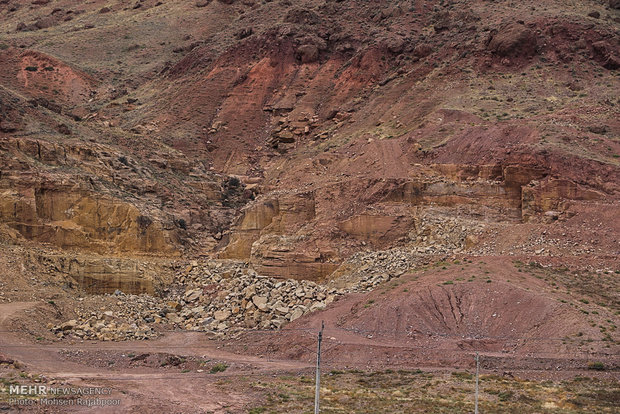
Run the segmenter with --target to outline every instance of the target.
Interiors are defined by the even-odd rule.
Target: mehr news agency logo
[[[99,406],[120,406],[121,399],[107,398],[103,397],[111,395],[113,389],[102,387],[55,387],[43,385],[11,385],[4,389],[5,394],[8,390],[9,397],[8,401],[9,405],[16,405],[31,406],[35,405],[52,406],[86,406],[90,407]]]

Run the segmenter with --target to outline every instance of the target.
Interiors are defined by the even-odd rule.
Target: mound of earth
[[[567,283],[567,278],[579,276],[570,274],[556,279],[540,267],[522,265],[519,261],[497,258],[490,260],[475,260],[456,263],[440,262],[431,268],[395,279],[368,294],[351,296],[340,300],[326,310],[294,322],[283,329],[281,336],[277,338],[246,335],[243,343],[251,343],[261,352],[311,361],[314,355],[312,343],[316,343],[316,333],[324,322],[326,343],[325,358],[331,366],[383,365],[410,366],[426,363],[450,366],[470,364],[474,352],[483,352],[496,366],[508,366],[515,361],[522,361],[522,367],[536,367],[543,360],[553,360],[566,366],[586,368],[590,353],[604,355],[612,362],[619,348],[594,321],[613,320],[617,298],[592,304],[588,299],[589,295],[571,291],[575,286]]]

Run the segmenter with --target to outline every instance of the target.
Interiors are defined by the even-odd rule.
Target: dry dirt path
[[[216,344],[195,332],[170,333],[156,340],[147,342],[127,342],[40,344],[33,343],[8,330],[10,320],[25,311],[36,307],[38,302],[16,302],[0,304],[0,353],[25,364],[33,372],[78,386],[102,386],[114,388],[123,405],[119,408],[124,412],[135,412],[147,409],[153,413],[174,412],[241,412],[252,400],[252,395],[233,385],[229,392],[214,383],[239,375],[267,375],[283,371],[303,370],[312,367],[306,363],[288,360],[269,360],[255,356],[240,355],[218,349]],[[73,362],[66,359],[60,351],[96,351],[132,353],[148,352],[169,353],[174,355],[197,356],[226,361],[232,368],[217,374],[191,372],[183,373],[144,367],[132,368],[122,371],[98,367],[93,364]],[[118,412],[119,407],[101,408],[101,412]]]
[[[312,374],[316,332],[320,329],[321,319],[325,318],[328,325],[325,330],[324,354],[325,370],[341,367],[378,369],[410,366],[428,371],[441,371],[454,369],[444,364],[433,364],[436,354],[445,353],[430,343],[421,348],[407,338],[376,338],[335,327],[339,314],[337,308],[307,319],[298,328],[278,333],[268,341],[261,335],[244,337],[236,341],[212,341],[202,332],[169,332],[156,339],[147,341],[103,342],[87,341],[83,342],[35,343],[25,335],[10,331],[10,320],[40,305],[36,301],[0,304],[0,353],[27,364],[29,372],[37,373],[78,386],[106,386],[116,390],[116,397],[122,400],[121,412],[137,412],[147,409],[154,413],[199,413],[203,412],[222,413],[247,412],[247,406],[256,405],[261,396],[257,391],[242,389],[234,379],[245,376],[258,378],[284,373],[301,372]],[[100,357],[104,360],[118,358],[123,355],[143,353],[166,354],[227,362],[229,367],[225,372],[214,374],[206,372],[183,372],[178,369],[142,366],[119,368],[100,366],[89,360]],[[562,371],[544,371],[536,368],[533,372],[514,370],[515,375],[540,379],[556,379],[583,374],[567,365]],[[473,368],[472,352],[463,349],[457,356],[467,359],[468,363],[457,365],[463,368]],[[501,357],[506,355],[486,351],[486,357]],[[114,407],[100,412],[119,412],[119,407]],[[285,351],[300,348],[299,354],[293,355]],[[247,355],[260,349],[264,351],[261,355]],[[617,376],[616,371],[604,374],[613,378]],[[410,354],[414,357],[410,359],[402,357]],[[79,351],[80,356],[68,355]]]

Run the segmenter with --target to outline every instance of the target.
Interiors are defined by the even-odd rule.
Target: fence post
[[[478,404],[479,396],[479,354],[477,351],[475,355],[476,369],[475,390],[475,409],[474,414],[479,414]]]
[[[315,384],[316,382],[315,397],[315,404],[314,413],[319,414],[320,409],[319,406],[320,382],[320,375],[321,345],[323,333],[324,325],[324,321],[322,321],[321,328],[318,334],[317,362],[316,363],[316,377]]]

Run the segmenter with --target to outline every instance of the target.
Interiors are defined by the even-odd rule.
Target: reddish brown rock
[[[297,50],[297,55],[298,59],[300,59],[302,63],[311,63],[317,61],[319,56],[319,51],[317,46],[312,44],[301,45]]]
[[[492,34],[488,45],[488,49],[499,56],[508,57],[524,56],[525,57],[533,56],[536,52],[537,46],[537,37],[534,31],[522,24],[516,23],[510,23],[501,26]]]

